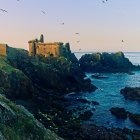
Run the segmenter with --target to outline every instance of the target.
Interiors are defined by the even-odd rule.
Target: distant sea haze
[[[126,57],[135,65],[140,65],[140,52],[124,52],[125,56]],[[90,54],[95,52],[75,52],[76,57],[79,59],[80,59],[82,55],[86,54]],[[111,53],[111,52],[110,51],[110,53]]]

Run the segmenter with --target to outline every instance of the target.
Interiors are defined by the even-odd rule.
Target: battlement
[[[39,40],[37,39],[33,39],[35,40],[28,41],[29,45],[29,55],[32,56],[38,55],[42,55],[46,57],[51,56],[56,57],[63,56],[69,53],[71,53],[69,45],[69,43],[68,43],[64,45],[64,43],[60,42],[54,42],[44,43],[44,39],[43,35],[41,35]]]

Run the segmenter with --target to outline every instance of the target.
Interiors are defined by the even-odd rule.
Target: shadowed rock
[[[86,99],[81,98],[76,100],[78,101],[78,102],[90,104],[90,103],[91,102]]]
[[[79,115],[79,117],[80,119],[85,121],[90,119],[92,117],[93,113],[89,110],[87,111],[86,111],[83,113]]]
[[[129,113],[129,119],[134,123],[140,126],[140,114],[137,114]]]
[[[126,119],[127,117],[127,113],[124,108],[123,108],[114,107],[110,109],[110,112],[118,118],[121,119]]]
[[[123,96],[127,99],[134,100],[139,100],[140,102],[140,88],[138,87],[125,87],[124,89],[120,89],[122,90],[120,91]]]

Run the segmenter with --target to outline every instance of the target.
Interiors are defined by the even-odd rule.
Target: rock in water
[[[120,89],[122,90],[120,91],[123,96],[127,99],[134,100],[140,100],[140,88],[138,87],[125,87],[124,89]]]
[[[79,115],[79,117],[80,119],[85,121],[90,119],[93,114],[89,109],[88,111],[86,111],[83,113]]]
[[[129,119],[136,124],[140,126],[140,114],[137,114],[129,113]]]
[[[124,108],[123,108],[114,107],[110,109],[110,112],[118,118],[121,119],[126,119],[127,117],[127,113]]]
[[[79,61],[81,68],[86,72],[94,72],[98,73],[105,72],[112,72],[110,73],[123,72],[128,73],[132,70],[134,70],[138,68],[139,70],[139,67],[138,66],[134,66],[129,60],[130,59],[126,58],[122,52],[118,52],[116,53],[102,53],[102,54],[100,53],[86,54],[81,57]]]
[[[95,105],[100,105],[99,102],[95,101],[92,101],[92,104]]]
[[[80,102],[82,102],[80,103],[90,104],[90,100],[89,102],[88,100],[83,98],[80,98],[76,100]]]

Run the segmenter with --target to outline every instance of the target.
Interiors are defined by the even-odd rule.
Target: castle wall
[[[30,42],[29,45],[29,55],[31,56],[35,56],[36,54],[36,46],[34,42]]]
[[[0,44],[0,55],[6,56],[7,54],[7,46],[8,48],[7,44]]]
[[[56,57],[63,56],[67,56],[71,53],[70,48],[69,42],[68,44],[67,42],[64,46],[63,43],[59,42],[45,43],[44,44],[44,39],[43,35],[41,35],[39,40],[37,39],[32,40],[28,42],[29,44],[29,55],[32,56],[38,55],[42,55],[46,57],[51,56]]]
[[[60,47],[61,49],[60,45],[62,44],[54,43],[41,43],[43,44],[39,43],[36,48],[36,54],[40,54],[45,56],[46,57],[51,56],[51,55],[55,57],[57,57],[61,55]]]

